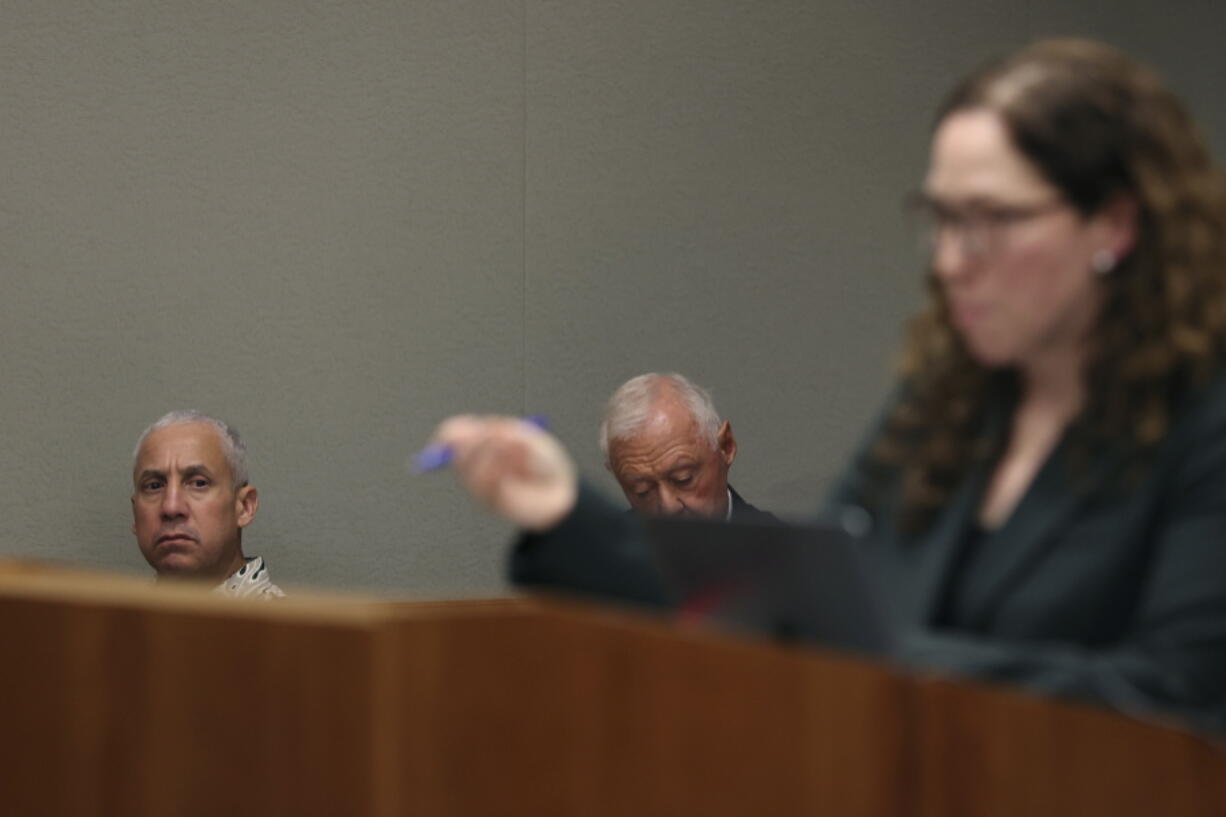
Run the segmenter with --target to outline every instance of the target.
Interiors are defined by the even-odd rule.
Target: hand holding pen
[[[525,529],[540,531],[554,527],[574,506],[579,488],[575,466],[560,442],[541,428],[543,420],[492,416],[460,415],[444,421],[435,432],[429,445],[417,458],[418,471],[433,470],[450,464],[471,493],[494,512]]]
[[[451,464],[454,458],[455,450],[452,445],[444,442],[433,442],[421,450],[411,461],[411,471],[418,474],[428,473],[445,467]],[[522,420],[546,432],[549,428],[549,424],[547,419],[543,414],[526,415]]]

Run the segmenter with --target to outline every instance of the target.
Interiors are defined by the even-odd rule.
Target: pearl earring
[[[1091,268],[1097,275],[1104,276],[1114,271],[1117,261],[1114,253],[1107,249],[1103,248],[1094,252],[1091,259]]]

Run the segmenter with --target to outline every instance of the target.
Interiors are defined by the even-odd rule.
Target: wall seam
[[[521,23],[521,405],[520,412],[522,416],[528,414],[527,373],[527,329],[528,281],[527,267],[528,219],[528,155],[527,150],[528,98],[527,56],[528,0],[522,0],[521,7],[522,16]]]

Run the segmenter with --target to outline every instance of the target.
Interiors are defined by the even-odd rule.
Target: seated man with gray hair
[[[257,489],[248,482],[245,446],[236,430],[220,420],[193,410],[170,412],[153,423],[139,437],[134,452],[133,530],[142,554],[160,577],[189,577],[219,582],[214,591],[237,597],[279,597],[285,595],[271,580],[261,557],[244,557],[241,542],[242,529],[253,521],[259,505]]]
[[[733,521],[774,522],[776,517],[745,502],[728,483],[728,472],[738,449],[729,421],[720,419],[708,392],[679,374],[646,373],[629,380],[612,393],[598,439],[607,466],[617,480],[633,510],[650,515],[697,516]]]

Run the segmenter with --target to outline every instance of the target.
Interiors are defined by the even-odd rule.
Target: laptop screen
[[[854,539],[841,529],[831,526],[797,526],[654,517],[645,521],[652,552],[677,614],[684,620],[707,623],[785,640],[818,644],[874,655],[888,655],[893,645],[892,627]]]

